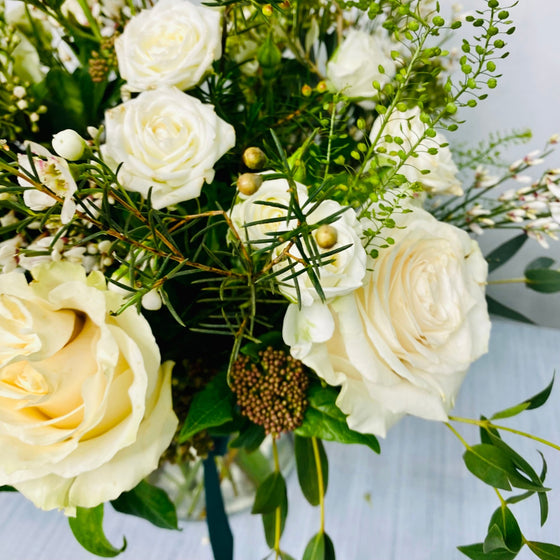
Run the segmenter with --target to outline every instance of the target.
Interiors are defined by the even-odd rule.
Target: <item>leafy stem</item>
[[[313,452],[316,466],[317,476],[318,491],[320,511],[320,533],[324,533],[324,515],[325,511],[324,502],[324,487],[323,472],[322,468],[321,459],[318,442],[316,436],[311,438],[313,448]]]

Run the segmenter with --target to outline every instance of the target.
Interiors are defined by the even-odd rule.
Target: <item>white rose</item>
[[[32,158],[33,167],[26,154],[18,154],[18,160],[19,168],[27,175],[34,177],[36,171],[39,182],[63,200],[60,217],[63,224],[69,223],[75,213],[76,205],[73,196],[77,190],[77,186],[71,173],[67,162],[62,158],[53,155],[41,145],[32,142],[28,142],[31,153],[37,156]],[[18,183],[24,187],[29,187],[23,193],[24,204],[34,211],[42,211],[57,204],[57,200],[51,195],[36,188],[30,181],[18,176]]]
[[[269,181],[265,180],[256,193],[246,198],[242,198],[233,207],[231,211],[231,219],[241,239],[246,242],[251,244],[257,249],[265,248],[273,242],[275,233],[293,230],[298,224],[292,212],[288,211],[290,204],[290,187],[287,179],[274,179]],[[299,204],[303,205],[307,199],[307,188],[296,182]]]
[[[0,275],[0,328],[2,344],[0,348],[0,485],[12,485],[42,509],[64,508],[67,514],[73,514],[76,507],[93,507],[133,488],[157,466],[159,458],[171,441],[177,425],[171,402],[171,361],[160,366],[159,350],[146,320],[133,307],[116,316],[110,315],[120,305],[120,296],[106,290],[104,276],[97,271],[87,276],[80,266],[67,263],[54,263],[33,270],[34,281],[28,284],[24,274],[16,272]]]
[[[144,10],[130,20],[126,26],[122,35],[116,39],[115,44],[120,74],[127,82],[127,88],[131,91],[143,91],[163,86],[174,86],[180,89],[188,89],[198,84],[211,67],[213,61],[220,58],[222,33],[220,12],[203,6],[197,6],[186,0],[160,0],[153,8]]]
[[[115,169],[122,163],[117,177],[125,189],[141,193],[145,198],[152,187],[152,206],[157,209],[198,197],[204,182],[212,182],[214,175],[213,164],[235,145],[235,133],[233,127],[215,115],[213,106],[207,105],[175,88],[162,88],[142,93],[137,97],[106,112],[106,143],[102,148],[105,159]]]
[[[348,416],[348,426],[360,432],[385,436],[387,429],[405,414],[445,422],[465,373],[471,363],[487,351],[490,326],[485,300],[486,263],[477,244],[462,230],[441,222],[420,208],[412,208],[411,213],[395,216],[399,229],[390,230],[396,244],[386,249],[381,249],[363,287],[348,295],[336,299],[329,305],[317,303],[309,308],[290,305],[285,318],[283,335],[294,356],[300,359],[329,384],[343,386],[336,403]]]
[[[445,194],[459,196],[464,193],[456,176],[458,172],[457,167],[453,161],[451,151],[443,134],[437,133],[434,138],[426,137],[417,145],[427,129],[427,125],[420,120],[420,110],[416,107],[404,112],[394,111],[383,127],[384,120],[381,116],[374,122],[370,135],[370,140],[378,147],[384,147],[388,156],[396,162],[400,161],[397,156],[391,154],[402,150],[406,153],[412,150],[415,155],[411,154],[404,162],[398,172],[406,177],[409,182],[420,182],[430,194]],[[384,141],[386,135],[402,139],[402,144]],[[427,151],[432,147],[438,150],[436,154],[431,154]],[[421,170],[429,170],[429,174],[422,174]]]
[[[340,91],[351,98],[371,98],[377,93],[372,84],[376,80],[382,88],[392,79],[396,72],[396,64],[391,55],[391,51],[398,47],[390,38],[388,34],[384,29],[380,28],[371,34],[365,31],[353,29],[349,31],[347,35],[327,65],[327,77],[336,91]],[[367,99],[358,103],[366,109],[374,109],[375,103]],[[383,67],[384,73],[379,72],[379,65]]]
[[[331,246],[321,247],[318,237],[321,229],[316,229],[314,233],[320,254],[324,256],[325,264],[314,269],[318,276],[324,295],[327,300],[347,294],[360,287],[366,272],[366,253],[363,247],[359,236],[361,229],[354,210],[350,208],[346,208],[335,221],[329,224],[336,239],[335,243]],[[301,253],[295,245],[289,249],[287,258],[282,260],[273,267],[276,272],[285,270],[276,276],[276,280],[280,283],[279,288],[284,295],[293,302],[298,302],[298,292],[295,285],[296,280],[299,288],[300,303],[305,306],[309,306],[320,298],[309,276],[304,270],[304,266],[300,263]],[[307,218],[307,224],[316,224],[341,211],[343,207],[335,201],[325,200]],[[274,253],[276,257],[285,247],[280,246],[275,249]],[[334,251],[339,250],[343,247],[347,247],[340,252],[330,255]],[[287,268],[292,262],[296,264]],[[292,276],[297,273],[296,279]]]

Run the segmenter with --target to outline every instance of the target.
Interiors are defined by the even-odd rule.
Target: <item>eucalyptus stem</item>
[[[445,423],[445,424],[453,433],[460,441],[464,446],[467,450],[471,448],[470,446],[457,430],[450,424],[449,423]],[[454,418],[448,417],[452,420]]]
[[[324,528],[325,524],[324,519],[325,515],[324,498],[324,484],[321,460],[317,438],[313,436],[311,439],[312,443],[314,456],[316,467],[317,472],[318,490],[319,497],[320,515],[320,533],[324,533]]]
[[[520,430],[501,425],[494,424],[488,420],[478,420],[459,417],[449,416],[450,420],[463,423],[476,425],[485,428],[492,428],[498,430],[503,430],[538,442],[548,446],[560,452],[560,446],[549,441]],[[450,427],[454,432],[455,430],[451,426]]]
[[[486,283],[487,285],[500,284],[524,283],[528,281],[524,278],[516,278],[514,279],[507,279],[497,280],[487,281]]]

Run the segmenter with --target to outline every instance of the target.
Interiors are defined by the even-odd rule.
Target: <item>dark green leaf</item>
[[[335,555],[333,543],[326,533],[321,532],[313,536],[306,547],[303,557],[303,560],[335,560]]]
[[[457,547],[459,551],[466,555],[466,556],[472,560],[513,560],[517,554],[507,551],[498,550],[487,553],[484,552],[482,543],[475,544]]]
[[[252,511],[253,514],[260,513],[269,513],[280,507],[286,494],[286,486],[285,481],[281,473],[276,471],[270,474],[257,489],[253,506]]]
[[[560,270],[542,269],[533,269],[525,272],[526,287],[541,293],[554,293],[560,291]]]
[[[279,508],[274,509],[272,512],[263,514],[262,517],[263,524],[266,541],[269,547],[273,549],[276,535],[276,528],[278,509],[280,510],[280,536],[282,535],[284,528],[288,510],[288,504],[287,493],[283,493],[281,502]]]
[[[227,384],[226,374],[220,374],[213,379],[204,389],[195,395],[191,404],[188,415],[183,426],[178,441],[183,442],[190,438],[202,430],[212,427],[219,426],[233,419],[234,401],[234,396]]]
[[[249,421],[244,424],[238,436],[230,442],[229,447],[234,448],[244,448],[249,452],[256,450],[264,440],[266,435],[263,427]]]
[[[518,523],[508,507],[499,507],[493,514],[490,521],[488,535],[484,543],[484,549],[486,552],[500,549],[505,549],[510,552],[517,553],[521,548],[523,544],[523,538]]]
[[[528,264],[525,268],[525,273],[530,270],[539,269],[547,269],[551,268],[555,261],[551,258],[547,257],[539,257]]]
[[[535,395],[514,406],[494,414],[490,419],[497,419],[510,417],[520,413],[524,410],[536,409],[543,405],[548,399],[552,390],[554,382],[554,376],[547,387]]]
[[[336,405],[335,401],[338,393],[336,389],[329,387],[324,388],[318,385],[313,385],[308,392],[309,405],[306,411],[302,425],[295,430],[295,434],[304,437],[315,437],[329,441],[337,441],[341,443],[355,443],[364,444],[377,453],[381,452],[378,441],[373,435],[357,433],[348,427],[345,416]]]
[[[528,237],[525,233],[523,233],[505,242],[495,249],[485,257],[488,264],[488,273],[492,272],[504,264],[517,253],[526,241]]]
[[[136,516],[147,520],[157,527],[168,529],[178,529],[176,510],[174,505],[165,492],[161,489],[142,481],[135,488],[130,491],[122,493],[117,499],[111,502],[114,508],[119,512]]]
[[[107,539],[103,530],[103,512],[104,506],[101,504],[93,508],[88,509],[78,507],[74,518],[68,518],[70,527],[77,541],[88,551],[102,557],[115,557],[126,549],[126,539],[123,539],[123,546],[119,549],[115,548]]]
[[[292,556],[287,553],[281,551],[280,554],[280,559],[283,560],[296,560]]]
[[[17,492],[17,490],[11,486],[5,485],[4,486],[0,486],[0,492]]]
[[[489,313],[498,316],[521,322],[531,324],[535,324],[533,321],[522,314],[508,307],[494,299],[488,295],[486,295],[486,299]]]
[[[528,541],[527,544],[530,549],[536,556],[542,560],[560,560],[560,547],[554,544],[544,543],[532,541]]]
[[[296,435],[294,443],[298,478],[303,494],[311,505],[316,506],[320,504],[320,494],[318,480],[318,468],[321,469],[323,485],[323,493],[326,493],[328,482],[328,460],[321,440],[316,439],[318,448],[320,465],[317,465],[313,445],[313,439],[301,437]]]

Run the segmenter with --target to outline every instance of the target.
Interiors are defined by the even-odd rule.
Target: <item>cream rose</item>
[[[326,199],[307,218],[307,224],[316,224],[338,214],[338,218],[329,224],[327,234],[332,236],[332,244],[321,247],[321,228],[315,229],[314,234],[320,254],[324,256],[325,264],[315,269],[324,295],[327,300],[347,294],[360,287],[366,272],[366,254],[359,237],[361,229],[354,210],[350,208],[343,209],[339,203]],[[299,291],[299,300],[302,305],[307,306],[321,299],[309,276],[300,262],[302,255],[295,245],[289,249],[287,257],[276,264],[274,270],[281,273],[276,276],[281,293],[293,302],[298,303],[298,291],[295,285],[297,280]],[[283,250],[285,246],[278,246],[274,252],[276,257]],[[331,255],[336,249],[341,251]]]
[[[146,198],[152,187],[152,206],[157,209],[198,197],[204,182],[212,182],[214,175],[213,164],[235,145],[235,133],[233,127],[215,115],[213,106],[207,105],[175,88],[162,88],[142,93],[137,97],[106,112],[106,144],[101,148],[106,161],[116,169],[121,162],[118,178],[124,188],[141,193]]]
[[[264,182],[254,194],[247,197],[241,197],[231,210],[231,220],[242,240],[253,245],[255,249],[265,248],[271,244],[276,233],[282,231],[289,231],[297,226],[297,221],[292,213],[288,211],[290,204],[290,187],[287,179],[272,179]],[[307,188],[297,182],[298,201],[301,206],[307,199]]]
[[[23,273],[15,272],[0,275],[0,444],[0,484],[12,485],[42,509],[62,508],[70,515],[79,507],[93,507],[133,488],[157,466],[159,458],[173,437],[177,424],[171,401],[171,361],[160,366],[160,355],[147,321],[131,307],[115,317],[109,314],[119,306],[120,296],[107,290],[102,273],[94,272],[87,276],[81,266],[68,263],[53,263],[33,270],[34,282],[28,283]]]
[[[447,141],[443,134],[437,133],[434,138],[426,137],[421,140],[427,129],[427,125],[420,120],[420,110],[416,107],[404,112],[394,111],[384,126],[384,121],[381,116],[375,121],[370,134],[370,140],[378,147],[384,147],[390,158],[396,162],[400,161],[395,154],[402,150],[407,153],[413,150],[414,154],[410,155],[404,162],[398,172],[406,177],[409,182],[420,182],[430,194],[445,194],[459,196],[464,193],[457,178],[458,169],[453,161],[451,151],[447,145]],[[393,141],[389,142],[385,140],[386,135],[396,138],[400,138],[403,142],[399,144]],[[437,149],[437,153],[433,154],[428,153],[431,148]],[[422,170],[429,170],[429,174],[423,174]]]
[[[441,222],[420,208],[411,208],[411,213],[396,216],[398,229],[390,230],[396,244],[386,249],[381,249],[363,287],[348,295],[336,299],[329,305],[317,303],[308,308],[291,304],[285,318],[283,335],[294,356],[300,359],[329,384],[343,386],[336,403],[348,416],[348,426],[360,432],[385,436],[387,429],[406,413],[427,419],[445,421],[469,365],[487,351],[490,326],[485,300],[486,263],[477,244],[462,230]]]
[[[211,67],[213,61],[221,57],[221,12],[202,6],[195,5],[186,0],[160,0],[153,8],[144,10],[130,20],[115,43],[120,74],[127,82],[127,88],[132,91],[143,91],[163,86],[174,86],[181,89],[191,88],[198,84]]]
[[[387,32],[381,28],[370,34],[366,31],[351,29],[327,65],[327,77],[336,91],[341,91],[349,97],[361,99],[359,104],[366,109],[372,110],[375,106],[375,102],[366,98],[372,98],[377,92],[372,83],[378,81],[382,89],[392,78],[396,72],[396,64],[390,53],[399,46],[391,40]],[[379,72],[379,66],[383,67],[384,73]]]

